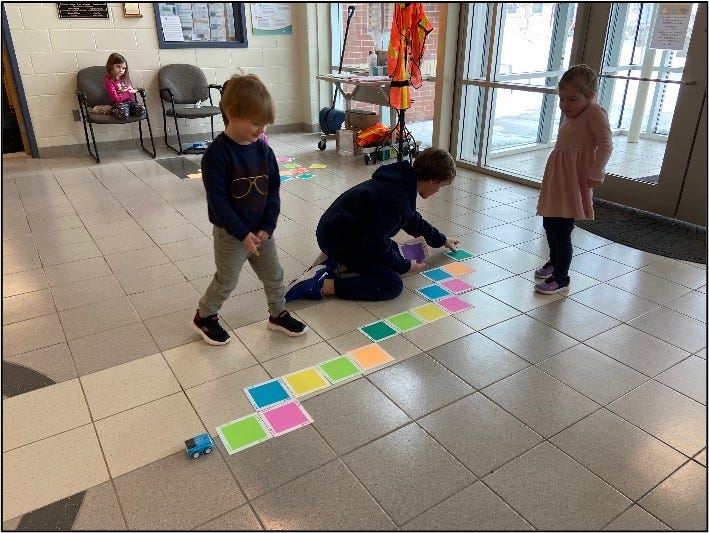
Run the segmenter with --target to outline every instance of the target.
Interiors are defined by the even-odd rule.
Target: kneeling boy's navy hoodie
[[[428,245],[437,248],[445,244],[447,237],[422,218],[416,210],[417,178],[414,169],[408,161],[381,166],[375,171],[371,179],[357,185],[341,194],[323,214],[318,224],[316,234],[321,250],[330,256],[339,259],[346,257],[359,257],[364,260],[377,262],[389,266],[401,275],[410,269],[410,261],[403,257],[392,238],[400,229],[415,237],[423,236]]]

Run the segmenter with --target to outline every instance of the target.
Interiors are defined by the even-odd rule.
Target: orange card
[[[462,262],[453,262],[440,267],[440,268],[454,276],[459,276],[467,274],[474,272],[474,269]]]
[[[380,345],[374,343],[351,351],[348,354],[363,371],[383,364],[394,360],[394,358],[383,349]]]

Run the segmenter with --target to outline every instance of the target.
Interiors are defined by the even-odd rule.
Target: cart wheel
[[[364,157],[364,161],[365,165],[368,165],[370,161],[370,156],[369,154],[365,154]]]
[[[321,151],[326,149],[326,141],[324,140],[322,140],[318,142],[318,147]]]

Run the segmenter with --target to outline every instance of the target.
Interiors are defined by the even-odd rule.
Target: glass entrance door
[[[676,213],[705,97],[706,83],[705,48],[706,4],[597,3],[469,3],[464,14],[466,39],[462,66],[458,67],[460,89],[456,155],[461,163],[489,174],[539,184],[560,123],[556,82],[570,64],[586,63],[601,74],[598,101],[608,112],[614,135],[614,151],[607,168],[606,184],[595,192],[598,197],[672,217]]]
[[[699,65],[700,46],[706,50],[705,21],[695,33],[698,10],[702,10],[701,16],[706,20],[706,6],[688,2],[680,4],[660,3],[615,3],[598,6],[591,5],[589,13],[589,31],[605,26],[605,37],[600,64],[601,77],[598,101],[608,112],[614,135],[614,151],[607,167],[607,182],[595,193],[598,197],[671,217],[676,214],[705,96],[706,82],[706,65]],[[585,61],[600,63],[591,56],[599,53],[590,51],[585,54]]]

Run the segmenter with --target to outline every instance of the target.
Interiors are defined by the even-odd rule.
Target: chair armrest
[[[215,84],[209,84],[208,88],[209,87],[211,89],[216,89],[221,90],[222,86],[223,85]]]

